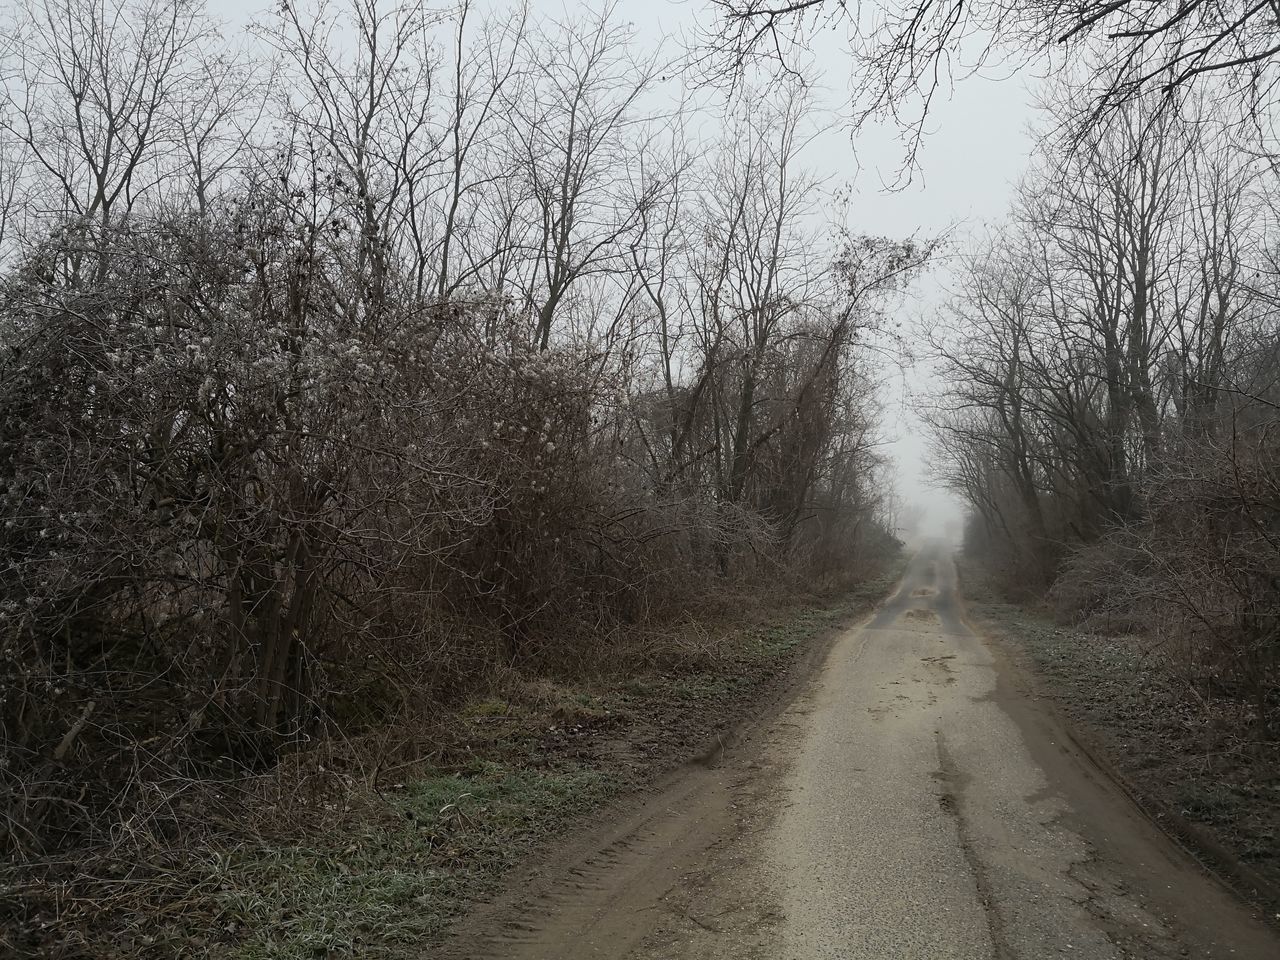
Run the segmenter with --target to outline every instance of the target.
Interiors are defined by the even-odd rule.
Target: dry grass
[[[576,676],[494,668],[484,688],[448,711],[417,715],[362,738],[331,740],[290,756],[268,773],[189,785],[193,825],[205,810],[202,829],[168,842],[155,838],[150,855],[125,861],[108,850],[85,849],[61,863],[1,875],[0,910],[21,924],[5,930],[4,955],[56,955],[111,960],[192,954],[224,958],[404,957],[443,932],[449,921],[495,885],[513,863],[612,795],[697,751],[717,727],[751,711],[761,688],[778,675],[779,665],[820,632],[885,596],[898,577],[897,567],[839,598],[744,596],[713,605],[714,615],[684,617],[664,631],[651,628],[612,636],[595,668]]]

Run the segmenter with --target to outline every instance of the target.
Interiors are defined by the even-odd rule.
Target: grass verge
[[[387,800],[386,816],[363,825],[344,846],[333,837],[313,846],[267,847],[240,851],[219,863],[223,889],[218,898],[222,932],[228,935],[221,952],[247,960],[344,955],[367,957],[400,955],[408,948],[437,936],[467,900],[487,887],[489,880],[514,863],[529,843],[552,832],[611,793],[612,783],[607,773],[569,762],[536,771],[479,759],[470,769],[453,774],[423,775],[400,788]]]
[[[1029,669],[1065,716],[1096,746],[1158,820],[1168,818],[1167,828],[1200,847],[1206,858],[1234,873],[1234,885],[1273,910],[1280,906],[1280,744],[1259,739],[1256,729],[1244,720],[1248,708],[1226,697],[1205,699],[1184,682],[1160,649],[1138,636],[1104,636],[1061,627],[1047,613],[1001,601],[979,566],[966,562],[960,569],[969,613]]]

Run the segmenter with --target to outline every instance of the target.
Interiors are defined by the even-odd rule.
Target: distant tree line
[[[662,64],[611,10],[537,22],[517,10],[487,19],[466,7],[442,13],[417,1],[284,4],[243,43],[225,40],[201,4],[183,0],[24,0],[4,15],[0,147],[0,851],[31,861],[80,843],[164,844],[189,823],[191,784],[229,769],[262,769],[302,741],[429,712],[497,664],[571,666],[598,654],[622,626],[673,616],[728,585],[799,578],[811,583],[864,574],[892,547],[893,509],[876,444],[874,369],[860,344],[932,246],[847,235],[822,226],[822,185],[800,165],[813,114],[803,93],[764,92],[698,136],[699,112],[669,96]]]
[[[1071,112],[1081,87],[1068,79],[1054,89],[1034,169],[1024,180],[1009,216],[965,257],[952,307],[941,319],[933,347],[946,385],[932,418],[940,477],[972,507],[968,544],[991,559],[1010,589],[1034,595],[1052,586],[1059,605],[1074,618],[1153,636],[1199,689],[1244,699],[1259,724],[1273,732],[1280,721],[1280,227],[1275,158],[1218,111],[1218,91],[1183,92],[1173,104],[1159,91],[1134,99],[1102,118],[1083,123]]]

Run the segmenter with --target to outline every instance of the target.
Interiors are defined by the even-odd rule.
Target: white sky
[[[926,129],[928,134],[917,156],[918,171],[904,189],[885,189],[884,184],[897,182],[905,152],[897,131],[888,126],[861,131],[854,142],[837,107],[848,96],[851,61],[842,33],[828,29],[811,46],[812,61],[833,108],[831,127],[811,145],[806,163],[833,184],[853,182],[854,198],[849,215],[852,231],[900,238],[911,234],[934,235],[955,227],[956,244],[963,244],[968,230],[1004,216],[1014,184],[1026,169],[1032,141],[1028,128],[1034,117],[1035,77],[996,69],[962,79],[936,98]],[[907,501],[927,507],[926,532],[941,534],[946,523],[960,515],[959,505],[946,494],[929,488],[923,477],[927,441],[923,424],[913,415],[911,394],[928,390],[928,372],[918,368],[889,378],[885,430],[897,468],[897,489]],[[688,33],[710,6],[703,0],[620,0],[618,11],[632,19],[643,37],[656,43]],[[904,305],[903,325],[928,322],[947,296],[947,269],[942,263],[918,285],[913,300]],[[566,5],[545,0],[534,8],[560,12]]]
[[[1008,206],[1012,186],[1026,167],[1031,143],[1027,128],[1034,116],[1032,103],[1035,80],[993,71],[991,77],[973,76],[959,81],[949,96],[945,90],[935,100],[926,138],[918,154],[918,171],[907,187],[888,191],[882,185],[897,178],[904,151],[892,128],[863,131],[854,144],[838,108],[849,89],[850,59],[840,31],[827,30],[812,44],[812,62],[833,110],[829,127],[808,147],[807,165],[832,185],[853,183],[850,227],[855,232],[899,237],[936,234],[958,225],[957,238],[961,243],[967,228],[1000,218]],[[905,379],[886,369],[895,385],[887,399],[885,431],[898,467],[898,489],[905,499],[928,506],[932,528],[959,513],[951,500],[928,488],[923,479],[924,429],[911,413],[911,393],[927,389],[927,374],[920,370],[908,371]],[[675,57],[682,43],[709,14],[708,0],[616,0],[616,14],[632,22],[645,45],[660,46]],[[927,320],[946,296],[946,265],[920,283],[913,301],[905,305],[903,321]],[[210,8],[234,29],[269,7],[263,0],[210,0]],[[561,19],[583,6],[558,0],[528,0],[534,13]],[[503,0],[481,1],[481,5],[504,10]]]

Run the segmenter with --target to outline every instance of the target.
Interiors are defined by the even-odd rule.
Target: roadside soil
[[[1258,912],[1238,900],[1149,819],[1075,741],[1057,713],[1032,693],[1020,666],[970,627],[963,610],[948,547],[931,543],[917,552],[894,597],[861,624],[844,632],[791,700],[772,704],[729,745],[673,772],[652,791],[620,802],[552,852],[512,871],[504,893],[454,927],[449,941],[429,955],[447,958],[769,958],[777,960],[820,958],[980,958],[1032,960],[1049,957],[1275,959],[1280,941]]]

